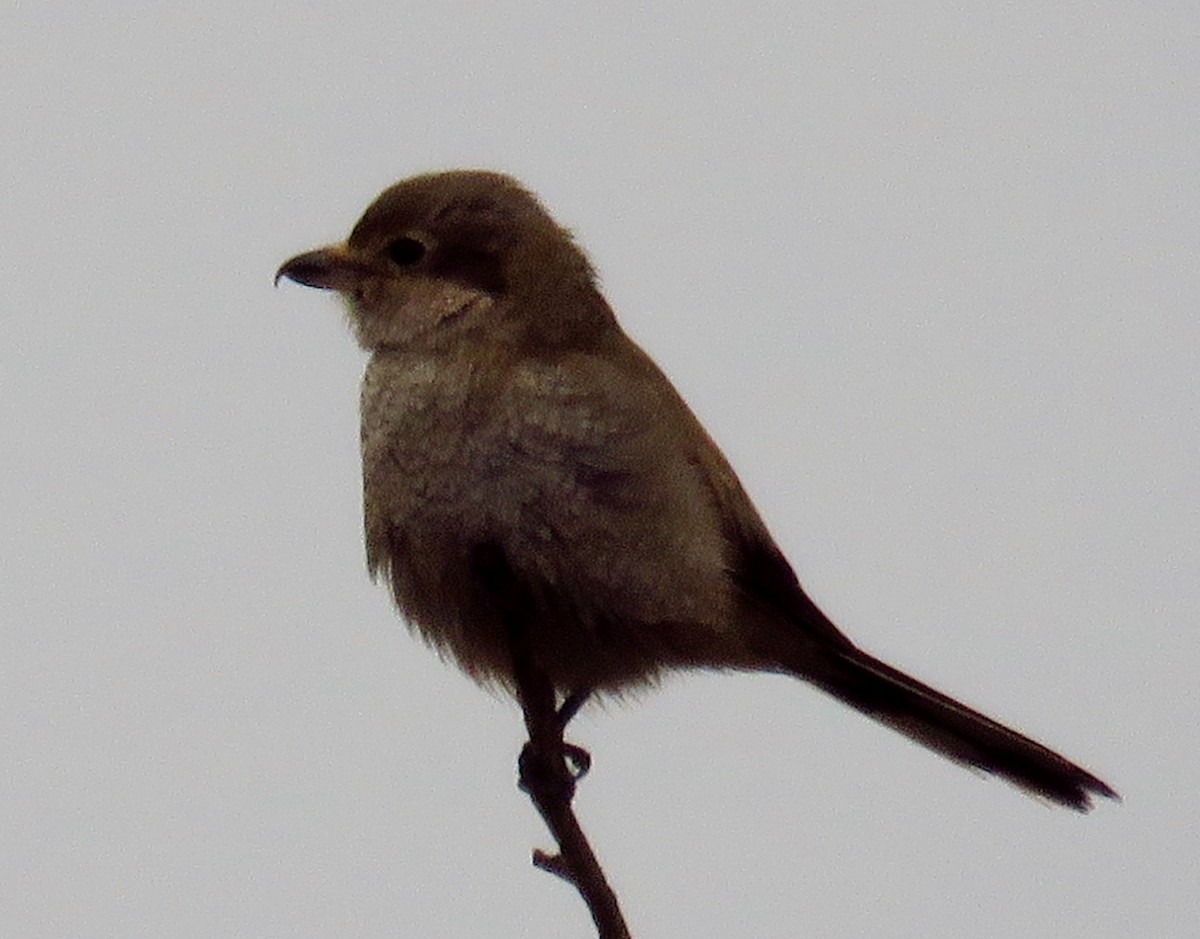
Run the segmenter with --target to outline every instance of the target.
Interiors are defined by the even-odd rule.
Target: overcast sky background
[[[480,691],[413,640],[363,571],[356,408],[363,362],[331,297],[270,281],[285,257],[344,235],[376,192],[403,175],[444,167],[490,167],[519,175],[582,240],[626,329],[659,360],[724,448],[813,596],[866,648],[1081,761],[1124,794],[1087,817],[1049,808],[943,761],[797,683],[778,677],[680,676],[636,705],[586,713],[571,728],[596,761],[576,804],[638,937],[1193,936],[1200,914],[1199,500],[1200,14],[1192,3],[827,4],[475,4],[386,2],[314,8],[246,0],[202,4],[8,4],[0,17],[0,283],[6,312],[0,318],[0,935],[15,937],[476,937],[593,935],[578,896],[528,861],[549,837],[513,781],[522,728],[515,707]]]

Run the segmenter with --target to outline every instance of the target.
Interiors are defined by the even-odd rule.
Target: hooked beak
[[[343,243],[322,248],[295,256],[284,263],[276,273],[274,281],[276,286],[283,277],[302,285],[322,289],[330,289],[345,293],[350,292],[360,284],[364,278],[373,272],[369,266],[355,258]]]

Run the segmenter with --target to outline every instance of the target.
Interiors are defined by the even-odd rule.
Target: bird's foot
[[[590,770],[592,759],[589,752],[583,748],[563,741],[553,752],[539,752],[531,742],[527,742],[522,749],[518,762],[519,787],[524,791],[554,795],[569,801],[573,797],[576,784]]]

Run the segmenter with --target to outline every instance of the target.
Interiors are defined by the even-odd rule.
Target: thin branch
[[[573,811],[572,802],[578,777],[568,765],[568,757],[582,769],[590,763],[585,751],[563,742],[563,721],[555,707],[555,692],[549,681],[526,660],[516,671],[517,684],[529,737],[519,761],[520,786],[528,793],[558,845],[557,855],[535,849],[533,865],[558,876],[574,886],[587,904],[601,939],[631,939],[617,899]]]
[[[568,695],[561,708],[557,707],[555,687],[539,664],[530,643],[527,627],[531,611],[536,605],[497,545],[480,544],[471,561],[481,583],[489,589],[505,623],[512,657],[514,683],[530,739],[522,750],[518,763],[520,786],[529,796],[559,846],[557,855],[535,849],[532,863],[574,885],[587,905],[597,928],[599,939],[631,939],[617,900],[571,807],[577,780],[590,768],[590,757],[585,750],[563,741],[564,726],[589,697],[586,689]]]

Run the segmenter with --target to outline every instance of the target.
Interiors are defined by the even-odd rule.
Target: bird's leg
[[[582,689],[566,694],[562,702],[553,713],[553,725],[557,730],[552,743],[552,749],[560,751],[573,784],[585,776],[590,769],[592,761],[590,753],[584,748],[564,740],[563,735],[567,725],[589,699],[592,693],[591,689]],[[531,740],[525,744],[518,764],[523,788],[529,789],[527,775],[534,772],[533,736],[531,731]],[[546,694],[543,686],[541,693]]]
[[[567,725],[589,699],[592,693],[590,689],[580,689],[567,694],[556,712],[556,718],[561,732],[564,732]],[[586,775],[591,766],[591,755],[586,749],[564,741],[562,743],[562,754],[571,765],[571,772],[576,781]]]
[[[592,691],[589,687],[573,691],[566,695],[562,703],[558,708],[556,712],[560,726],[565,730],[566,726],[591,697]]]
[[[528,633],[528,624],[535,614],[535,603],[528,587],[514,572],[502,548],[494,543],[481,543],[472,550],[471,566],[480,586],[489,594],[504,625],[512,658],[513,688],[521,706],[529,737],[520,754],[518,768],[520,787],[538,799],[559,800],[568,806],[574,793],[576,773],[568,764],[562,738],[563,728],[559,715],[556,690],[544,670],[540,667]]]

